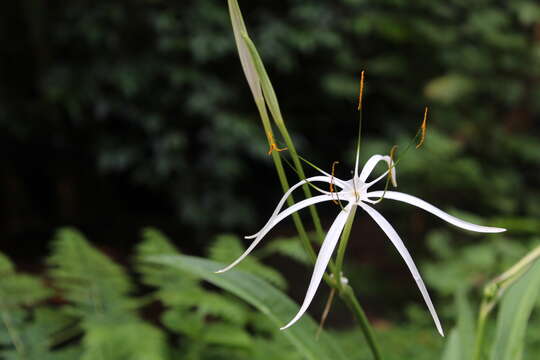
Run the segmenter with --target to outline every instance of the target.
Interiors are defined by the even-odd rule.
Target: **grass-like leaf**
[[[286,323],[298,310],[298,306],[289,298],[267,282],[253,275],[235,270],[220,274],[215,274],[214,271],[223,268],[223,264],[196,257],[180,255],[160,255],[147,258],[149,261],[178,269],[182,273],[186,272],[204,279],[212,284],[230,292],[252,305],[262,312],[278,327]],[[302,319],[292,327],[282,333],[306,359],[328,359],[337,360],[346,358],[340,348],[325,333],[316,341],[317,323],[306,314]]]
[[[229,0],[228,3],[232,26],[235,39],[243,70],[256,103],[263,101],[263,98],[260,83],[254,63],[250,53],[243,39],[243,34],[247,34],[247,30],[238,4],[237,0]]]
[[[520,279],[508,289],[502,300],[498,316],[496,333],[492,348],[491,360],[518,360],[522,358],[525,335],[528,321],[539,293],[540,287],[540,261],[536,261]]]

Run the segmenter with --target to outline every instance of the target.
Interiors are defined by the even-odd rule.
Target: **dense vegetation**
[[[16,359],[127,359],[165,359],[179,353],[194,359],[241,358],[285,358],[302,358],[260,312],[226,293],[207,288],[198,277],[185,271],[151,267],[140,256],[178,251],[155,230],[146,230],[142,244],[137,242],[137,233],[149,224],[164,230],[185,253],[205,255],[220,263],[233,259],[243,246],[235,236],[216,237],[223,232],[253,233],[270,212],[281,194],[258,116],[239,64],[225,0],[176,1],[146,0],[89,3],[81,0],[43,4],[30,0],[3,4],[0,26],[4,52],[0,60],[0,137],[3,157],[0,175],[0,250],[9,255],[0,259],[0,309],[2,316],[0,348],[4,357]],[[417,211],[383,207],[410,246],[441,307],[446,322],[452,324],[466,293],[476,311],[483,285],[519,259],[540,240],[540,5],[535,1],[461,1],[342,0],[329,2],[289,0],[283,2],[261,1],[241,2],[250,32],[272,77],[287,124],[301,154],[328,170],[337,159],[336,175],[347,175],[353,163],[359,72],[367,71],[362,157],[388,152],[395,143],[402,150],[418,130],[425,104],[431,108],[424,147],[408,152],[396,169],[401,190],[426,199],[465,218],[511,230],[503,235],[488,238],[456,231]],[[364,219],[353,230],[347,256],[347,271],[385,345],[388,358],[433,359],[441,354],[442,345],[416,300],[414,288],[383,237],[371,222]],[[269,241],[257,256],[269,264],[281,266],[287,277],[256,260],[244,265],[246,270],[291,293],[292,298],[300,297],[306,281],[289,273],[309,272],[304,256],[293,240]],[[343,310],[337,304],[328,326],[340,328],[337,337],[331,330],[328,336],[354,358],[369,358]],[[540,325],[534,314],[526,336],[528,359],[540,354]],[[55,230],[64,225],[80,227],[98,249],[73,230]],[[330,222],[334,207],[320,207],[324,223]],[[322,295],[313,312],[319,316],[325,300]],[[295,234],[291,223],[282,225],[283,234]],[[284,261],[283,255],[299,259],[299,264]],[[17,266],[35,275],[16,273]],[[489,336],[498,336],[494,325]]]

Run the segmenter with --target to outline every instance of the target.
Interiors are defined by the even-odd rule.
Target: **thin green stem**
[[[337,280],[338,287],[342,287],[342,283],[341,279],[342,273],[342,269],[345,251],[347,246],[351,231],[351,230],[355,215],[357,206],[353,205],[350,210],[350,212],[342,234],[338,249],[336,261],[336,265],[335,269],[334,276]]]
[[[489,314],[493,307],[490,303],[486,295],[485,294],[480,307],[477,322],[476,333],[474,349],[473,356],[473,360],[481,360],[483,357],[483,352],[485,333],[485,327]]]
[[[292,215],[295,226],[305,249],[313,263],[316,261],[316,254],[312,246],[306,231],[298,214],[294,212]],[[277,172],[280,183],[284,192],[288,191],[290,188],[279,152],[275,151],[271,154]],[[272,130],[264,100],[256,102],[263,125],[266,134],[272,134]],[[292,195],[287,198],[287,202],[289,206],[295,205],[294,199]]]
[[[297,172],[300,179],[304,179],[306,178],[304,170],[297,152],[293,142],[289,134],[287,129],[282,120],[281,119],[282,126],[277,126],[289,150],[295,168]],[[309,207],[310,213],[315,229],[319,242],[322,242],[325,236],[325,233],[322,226],[316,207],[313,205]],[[307,198],[312,197],[312,193],[309,185],[305,184],[302,187],[304,193]]]
[[[354,294],[353,290],[350,286],[346,285],[340,293],[341,298],[342,298],[349,308],[356,316],[366,341],[370,349],[375,360],[382,360],[383,358],[374,334],[368,319],[360,304],[356,298]]]

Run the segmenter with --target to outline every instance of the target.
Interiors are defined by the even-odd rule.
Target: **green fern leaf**
[[[72,310],[80,315],[87,316],[99,313],[107,313],[115,311],[121,311],[135,306],[135,302],[126,295],[133,289],[128,277],[123,269],[106,256],[91,246],[81,233],[73,229],[66,228],[59,230],[53,242],[53,254],[48,258],[48,262],[51,266],[50,274],[59,288],[63,290],[63,296],[73,304]]]

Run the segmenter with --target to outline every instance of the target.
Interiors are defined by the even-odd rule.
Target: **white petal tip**
[[[438,330],[438,331],[441,337],[445,337],[444,331],[441,329],[443,328],[439,329]]]
[[[221,269],[214,272],[216,274],[220,274],[225,272],[226,271],[227,271],[226,267],[225,269]]]
[[[298,321],[300,317],[299,317],[297,318],[296,318],[292,320],[287,324],[279,329],[282,331],[285,330],[290,327]]]
[[[252,239],[257,237],[258,233],[256,234],[244,236],[245,239]]]

